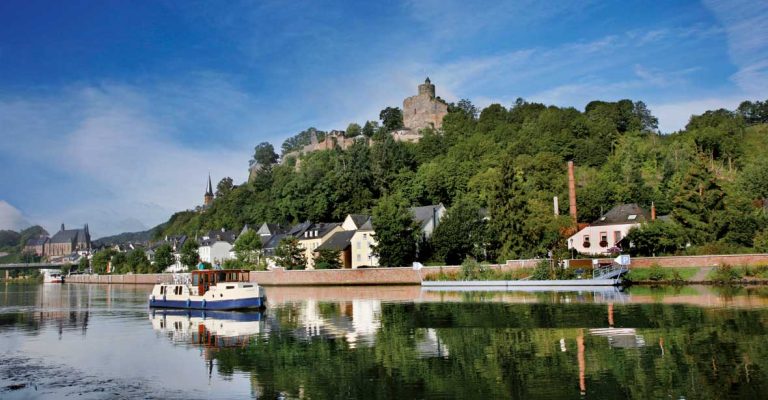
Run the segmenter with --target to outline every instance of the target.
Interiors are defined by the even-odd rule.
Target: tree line
[[[184,233],[190,235],[214,228],[240,229],[246,224],[255,226],[265,222],[289,224],[307,220],[318,222],[340,221],[349,213],[373,214],[381,265],[404,265],[414,260],[455,264],[467,257],[490,261],[564,253],[566,233],[572,228],[565,200],[560,202],[559,216],[552,211],[552,197],[567,198],[566,160],[576,163],[578,222],[591,222],[617,204],[636,203],[648,210],[653,202],[659,215],[670,215],[632,232],[634,254],[725,253],[768,250],[768,200],[768,129],[766,123],[766,102],[745,102],[736,110],[714,110],[692,116],[684,130],[670,134],[659,134],[657,119],[642,101],[590,102],[583,111],[570,107],[549,106],[519,99],[508,108],[496,103],[479,111],[468,99],[451,105],[440,132],[423,129],[420,143],[396,142],[388,132],[402,124],[402,112],[391,106],[381,112],[382,123],[353,124],[353,133],[368,136],[345,150],[338,148],[303,155],[300,161],[290,157],[281,163],[271,144],[262,142],[255,149],[251,163],[261,166],[248,182],[222,191],[206,212],[177,212],[159,231],[158,236]],[[408,207],[443,203],[449,210],[429,241],[421,238],[411,221]],[[283,153],[294,149],[308,137],[305,131],[283,144]]]

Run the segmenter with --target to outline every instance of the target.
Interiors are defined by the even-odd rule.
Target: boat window
[[[251,288],[254,286],[252,285],[243,285],[243,288]]]
[[[226,289],[233,289],[236,287],[234,286],[226,286]]]

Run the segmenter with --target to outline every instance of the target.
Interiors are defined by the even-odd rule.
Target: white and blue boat
[[[175,283],[161,283],[155,285],[149,297],[149,307],[166,308],[204,310],[221,310],[260,309],[265,307],[266,299],[264,289],[257,284],[249,281],[249,270],[199,270],[194,271],[183,279],[175,279]]]

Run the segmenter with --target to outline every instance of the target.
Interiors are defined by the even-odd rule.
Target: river
[[[263,398],[482,398],[549,399],[598,398],[675,398],[698,399],[763,398],[768,391],[768,289],[692,287],[653,289],[639,286],[623,292],[545,292],[541,293],[425,292],[414,286],[360,287],[267,287],[268,307],[263,313],[179,313],[148,310],[147,300],[151,286],[63,284],[0,284],[0,399],[64,398],[95,399],[109,398],[220,399]]]

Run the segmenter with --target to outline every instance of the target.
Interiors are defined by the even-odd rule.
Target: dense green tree
[[[630,254],[644,256],[655,256],[667,254],[673,254],[684,247],[686,243],[686,238],[685,233],[681,227],[675,223],[657,220],[652,222],[648,223],[632,228],[622,242],[622,247],[626,247]]]
[[[255,230],[250,229],[240,235],[235,242],[234,249],[237,259],[250,266],[254,266],[258,264],[260,260],[262,249],[261,237]]]
[[[335,250],[328,249],[318,250],[314,262],[314,269],[338,269],[342,267],[341,261],[339,258],[339,252]]]
[[[130,272],[128,261],[127,254],[123,252],[115,252],[112,256],[110,261],[111,269],[111,273],[116,274],[122,274]]]
[[[169,267],[175,263],[175,259],[172,248],[169,244],[165,243],[159,246],[155,249],[154,262],[154,272],[162,272]]]
[[[229,177],[225,177],[220,180],[216,187],[215,197],[219,198],[231,192],[233,188],[233,180]]]
[[[370,138],[372,137],[378,128],[378,123],[375,121],[366,121],[361,131],[361,132],[365,137]]]
[[[114,250],[110,249],[105,249],[94,253],[93,258],[91,263],[93,272],[99,274],[106,273],[108,263],[110,263],[112,258],[115,254]]]
[[[281,240],[275,251],[277,265],[285,268],[289,270],[302,270],[306,268],[307,264],[304,250],[300,245],[298,240],[294,237],[286,237]]]
[[[189,238],[183,243],[180,253],[180,263],[190,269],[194,269],[200,261],[198,249],[199,247],[198,243],[194,239]]]
[[[704,159],[700,156],[696,162],[692,163],[673,201],[672,218],[685,229],[687,239],[694,244],[705,243],[716,239],[716,233],[713,229],[719,211],[723,209],[725,194],[713,175],[709,170]]]
[[[358,136],[362,133],[362,129],[359,124],[353,122],[348,125],[345,132],[345,136],[348,137],[354,137]]]
[[[89,270],[90,266],[90,262],[87,256],[83,256],[79,261],[77,271],[82,272]]]
[[[279,156],[275,153],[274,148],[272,144],[268,142],[262,142],[254,148],[254,154],[252,158],[249,162],[249,166],[250,165],[258,164],[264,167],[270,166],[278,162]]]
[[[149,262],[143,249],[139,248],[130,251],[127,255],[127,259],[128,271],[135,273],[142,273],[149,272],[150,268]]]
[[[400,129],[403,127],[403,114],[401,110],[397,107],[387,107],[380,112],[379,117],[382,122],[382,126],[388,130],[388,131],[392,131]]]
[[[415,259],[417,249],[416,245],[420,237],[419,225],[414,221],[407,203],[401,196],[395,194],[381,198],[373,210],[373,226],[376,233],[377,244],[372,249],[373,253],[379,260],[380,265],[387,267],[398,267],[410,265]]]
[[[443,262],[447,265],[458,265],[469,256],[481,259],[485,257],[485,245],[488,239],[486,232],[486,222],[480,214],[480,209],[476,200],[468,197],[462,197],[450,208],[440,222],[430,239],[435,260]]]
[[[526,220],[530,214],[529,203],[525,195],[526,173],[520,168],[515,165],[508,159],[501,167],[501,179],[495,186],[489,210],[491,221],[490,229],[498,242],[499,251],[498,253],[499,259],[511,259],[520,258],[527,254],[532,245],[530,238],[526,237]]]

